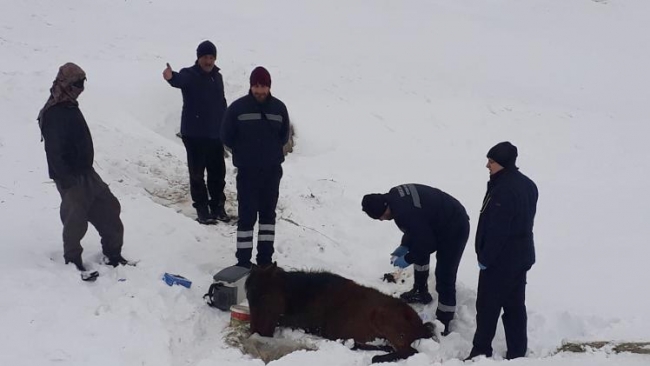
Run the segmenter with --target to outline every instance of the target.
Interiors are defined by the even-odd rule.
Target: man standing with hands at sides
[[[219,135],[221,121],[227,105],[224,93],[223,80],[218,68],[215,64],[217,53],[216,47],[211,41],[203,41],[198,47],[196,52],[197,60],[193,66],[174,72],[169,64],[163,72],[164,79],[173,87],[182,89],[183,105],[181,121],[181,135],[187,154],[187,160],[190,179],[190,191],[193,202],[193,206],[197,212],[197,221],[202,224],[214,224],[217,220],[227,222],[231,218],[226,214],[224,206],[226,198],[224,193],[225,181],[225,173],[224,148]],[[207,189],[204,178],[207,169]]]
[[[533,227],[538,197],[538,190],[534,182],[519,171],[515,164],[518,153],[517,148],[509,142],[501,142],[488,150],[486,167],[489,171],[490,178],[482,206],[476,233],[476,251],[480,270],[476,306],[477,313],[476,322],[477,326],[469,359],[482,355],[492,357],[492,344],[499,316],[503,308],[502,318],[506,337],[507,349],[506,359],[511,359],[525,356],[527,349],[527,315],[525,303],[526,274],[535,262]]]
[[[120,218],[121,206],[106,184],[93,168],[94,154],[93,140],[87,123],[79,107],[78,97],[85,90],[86,72],[74,63],[67,63],[61,66],[50,90],[50,95],[46,103],[39,113],[38,120],[45,146],[49,175],[54,181],[61,197],[60,216],[63,226],[64,259],[66,264],[73,263],[81,273],[81,278],[86,281],[94,281],[100,273],[96,271],[87,271],[82,259],[81,239],[86,235],[89,221],[100,234],[104,263],[112,266],[136,264],[125,259],[122,255],[124,228]]]
[[[279,194],[279,185],[283,173],[281,165],[284,160],[283,146],[289,141],[290,125],[288,113],[285,104],[270,93],[271,77],[268,71],[262,67],[257,67],[251,72],[249,93],[231,104],[225,114],[221,129],[221,138],[224,144],[232,150],[233,164],[238,168],[237,177],[238,210],[239,216],[237,232],[237,266],[251,268],[254,227],[259,215],[259,224],[256,261],[259,266],[271,265],[274,250],[276,207]]]

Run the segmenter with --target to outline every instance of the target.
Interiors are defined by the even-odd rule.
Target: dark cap
[[[216,58],[217,52],[216,46],[213,43],[208,40],[201,42],[197,48],[197,59],[202,57],[203,56],[208,55],[212,55]]]
[[[517,147],[513,145],[510,142],[506,141],[497,144],[488,151],[487,157],[505,168],[511,168],[515,167],[516,160],[518,156],[518,152]]]
[[[364,196],[362,200],[362,210],[370,217],[374,219],[379,219],[384,213],[388,205],[384,194],[373,193],[375,194],[369,194]]]

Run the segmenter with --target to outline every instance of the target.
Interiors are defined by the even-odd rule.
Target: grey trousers
[[[60,210],[60,215],[63,227],[64,258],[66,262],[80,261],[83,249],[80,242],[86,233],[89,221],[100,234],[103,253],[108,257],[120,256],[123,243],[124,228],[119,216],[121,211],[120,203],[95,171],[91,170],[75,177],[74,182],[70,187],[63,187],[62,182],[54,181],[62,199]]]

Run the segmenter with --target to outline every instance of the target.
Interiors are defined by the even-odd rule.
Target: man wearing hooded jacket
[[[190,191],[194,207],[197,212],[197,221],[202,224],[215,224],[216,220],[229,222],[230,218],[225,211],[225,173],[224,148],[219,136],[221,120],[227,105],[224,93],[223,79],[219,69],[215,64],[217,53],[216,47],[211,41],[203,41],[197,48],[195,64],[191,67],[181,69],[180,72],[174,72],[169,64],[163,72],[164,79],[173,87],[182,89],[183,105],[181,123],[181,135],[187,154],[188,167],[190,179]],[[207,187],[204,179],[207,170]]]
[[[501,310],[503,309],[502,319],[506,336],[507,351],[506,358],[511,359],[525,356],[527,349],[527,315],[525,303],[526,274],[535,262],[533,227],[538,197],[538,190],[534,182],[519,171],[515,164],[518,153],[517,148],[509,142],[501,142],[490,149],[487,155],[488,160],[486,166],[491,174],[487,190],[482,206],[476,233],[476,250],[480,271],[476,307],[477,311],[476,322],[477,326],[473,341],[473,347],[468,359],[481,355],[492,357],[492,342]]]
[[[66,264],[72,263],[81,271],[86,271],[82,258],[83,249],[80,242],[87,230],[88,221],[96,228],[100,236],[105,263],[115,266],[129,262],[121,256],[124,228],[119,216],[121,209],[120,203],[93,168],[94,151],[92,138],[87,124],[78,106],[77,98],[83,92],[86,73],[74,63],[67,63],[61,66],[50,91],[51,95],[39,114],[38,119],[45,146],[49,175],[54,181],[62,199],[60,214],[63,226],[64,259]]]
[[[256,260],[258,265],[263,266],[271,264],[274,251],[276,207],[279,194],[279,186],[283,172],[281,165],[284,160],[283,146],[289,141],[290,129],[290,121],[285,104],[270,93],[271,77],[267,70],[261,66],[254,69],[250,76],[250,86],[249,93],[232,103],[225,113],[221,128],[221,138],[224,144],[232,150],[233,164],[238,168],[237,177],[237,188],[239,220],[237,230],[236,249],[237,266],[250,268],[253,245],[254,227],[259,217],[257,252]]]

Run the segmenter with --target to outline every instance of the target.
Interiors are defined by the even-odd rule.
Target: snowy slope
[[[234,226],[203,227],[194,222],[188,200],[184,149],[175,135],[180,122],[181,92],[169,87],[160,76],[167,61],[176,70],[192,64],[196,45],[206,38],[217,44],[228,102],[246,93],[249,73],[255,65],[266,65],[273,77],[272,92],[286,103],[298,131],[297,148],[285,163],[278,214],[276,260],[285,268],[326,269],[389,293],[400,293],[412,284],[389,285],[380,281],[381,274],[392,270],[387,258],[401,238],[395,224],[370,220],[360,210],[361,195],[408,182],[430,184],[451,193],[467,207],[474,228],[486,183],[485,152],[498,141],[510,140],[520,148],[519,166],[539,184],[540,199],[535,230],[538,262],[529,275],[528,299],[530,359],[512,361],[511,365],[648,365],[648,357],[602,353],[552,355],[564,340],[650,341],[647,248],[650,173],[646,151],[650,52],[650,3],[644,0],[612,1],[573,0],[413,1],[406,3],[383,0],[311,2],[293,0],[224,2],[204,1],[4,1],[0,15],[0,212],[1,229],[0,365],[194,365],[263,364],[222,342],[230,315],[207,307],[201,298],[215,272],[234,263]],[[87,71],[88,83],[80,102],[95,141],[95,167],[122,203],[125,228],[125,257],[142,260],[137,268],[109,268],[93,264],[102,275],[95,284],[82,283],[73,269],[63,265],[58,214],[59,195],[47,176],[45,157],[35,118],[46,99],[59,64],[73,60]],[[440,362],[453,365],[469,353],[473,333],[478,270],[470,239],[459,273],[457,331],[438,344],[423,340],[417,347],[423,352],[400,364],[415,366]],[[335,342],[318,341],[319,352],[296,352],[273,365],[368,365],[374,352],[354,352]],[[96,263],[100,255],[99,238],[91,228],[83,242],[85,261]],[[159,279],[164,272],[179,273],[194,281],[193,288],[168,287]],[[498,361],[506,350],[501,326],[494,343]],[[227,191],[234,204],[234,174],[229,164]],[[496,360],[478,360],[476,365],[490,365]]]

